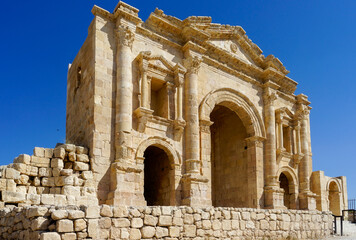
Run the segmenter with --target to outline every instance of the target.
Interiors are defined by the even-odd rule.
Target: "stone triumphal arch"
[[[93,8],[94,19],[89,29],[88,37],[68,71],[67,130],[67,141],[88,146],[96,169],[94,176],[97,183],[99,202],[115,205],[175,205],[299,209],[311,209],[328,210],[333,197],[329,193],[335,190],[326,189],[328,178],[321,172],[313,172],[310,133],[310,103],[304,94],[294,95],[298,83],[287,77],[288,72],[279,59],[271,55],[265,57],[262,52],[247,36],[241,27],[213,24],[210,17],[192,17],[182,20],[169,16],[156,9],[144,23],[138,16],[138,10],[120,1],[113,14],[98,7]],[[346,199],[345,178],[332,178],[344,187],[339,191],[340,199]],[[82,101],[88,105],[85,111],[76,106]],[[342,209],[344,200],[339,203]],[[95,58],[95,62],[86,60]]]

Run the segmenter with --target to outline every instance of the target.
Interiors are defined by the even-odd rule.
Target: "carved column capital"
[[[247,144],[248,147],[252,147],[256,146],[257,147],[261,147],[261,148],[263,147],[263,143],[266,139],[264,137],[254,136],[252,137],[246,138],[245,140]]]
[[[134,33],[128,28],[130,27],[124,26],[118,26],[116,30],[116,34],[117,40],[119,45],[123,46],[127,46],[131,48],[134,40]]]
[[[278,97],[276,93],[271,91],[272,90],[267,90],[263,96],[263,98],[265,105],[273,105],[274,103],[274,102],[277,98]]]
[[[304,105],[299,105],[296,113],[296,118],[299,120],[307,120],[308,117],[310,113],[310,111],[308,107]]]
[[[184,60],[184,64],[188,72],[188,73],[192,73],[197,74],[201,65],[202,59],[196,56],[193,57],[189,57],[185,59]]]

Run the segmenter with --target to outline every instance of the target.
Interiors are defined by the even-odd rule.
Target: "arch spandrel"
[[[158,137],[149,137],[149,138],[141,142],[137,148],[137,149],[135,157],[136,160],[145,158],[144,157],[144,153],[146,149],[150,146],[155,146],[160,148],[165,151],[165,152],[168,156],[171,162],[169,163],[173,166],[180,166],[181,164],[181,159],[179,154],[174,148],[166,139]]]
[[[239,92],[235,90],[228,88],[222,88],[211,92],[205,97],[201,103],[199,108],[199,112],[200,120],[204,120],[209,121],[211,113],[216,105],[221,105],[227,107],[233,111],[239,116],[247,130],[250,136],[257,136],[265,138],[265,130],[263,122],[261,117],[253,103],[245,96]]]

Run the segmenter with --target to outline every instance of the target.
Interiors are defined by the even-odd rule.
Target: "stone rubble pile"
[[[1,166],[0,171],[0,189],[1,195],[0,208],[11,204],[16,206],[37,205],[55,205],[59,206],[68,205],[98,205],[95,186],[88,155],[88,149],[70,144],[62,144],[53,149],[36,147],[32,156],[23,154],[14,159],[13,163],[6,166]]]
[[[10,206],[0,210],[0,239],[39,239],[44,240],[97,239],[207,239],[320,239],[329,235],[332,229],[332,215],[328,212],[292,210],[272,210],[237,208],[218,208],[210,207],[206,208],[157,206],[151,207],[114,207],[106,205],[88,207],[82,206],[32,206],[18,207]]]

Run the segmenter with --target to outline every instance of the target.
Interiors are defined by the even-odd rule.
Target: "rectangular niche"
[[[156,79],[152,79],[151,82],[151,94],[150,109],[154,111],[152,115],[157,116],[164,118],[168,118],[169,114],[168,107],[168,91],[166,82],[162,80]]]

